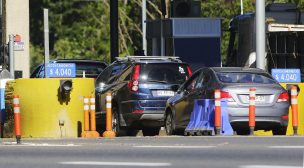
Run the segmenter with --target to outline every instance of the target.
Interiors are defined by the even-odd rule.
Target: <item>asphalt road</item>
[[[2,139],[0,143],[0,168],[96,168],[104,167],[108,168],[121,167],[168,167],[191,168],[195,167],[204,168],[303,168],[304,137],[254,137],[242,136],[220,137],[215,136],[187,137],[171,136],[173,137],[160,136],[158,137],[128,137],[109,139],[104,138],[94,139],[22,139],[22,145],[16,145],[13,139]]]

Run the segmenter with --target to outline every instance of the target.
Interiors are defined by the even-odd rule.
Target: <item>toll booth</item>
[[[147,21],[147,55],[174,56],[180,57],[182,61],[189,63],[193,71],[201,67],[221,66],[221,18],[202,18],[194,17],[192,18],[175,18],[156,20]]]

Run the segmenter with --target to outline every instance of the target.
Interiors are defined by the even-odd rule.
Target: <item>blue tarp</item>
[[[191,114],[190,122],[189,123],[185,130],[185,133],[188,134],[188,133],[192,135],[200,135],[204,134],[213,135],[215,134],[214,127],[214,108],[215,110],[214,103],[214,99],[199,99],[194,101],[194,106],[193,111]],[[221,102],[221,124],[222,128],[221,129],[221,135],[233,135],[233,130],[231,126],[229,121],[229,117],[227,109],[227,101],[223,100]]]

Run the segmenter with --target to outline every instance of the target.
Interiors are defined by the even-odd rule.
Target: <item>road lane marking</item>
[[[71,147],[80,146],[82,145],[68,144],[53,144],[43,143],[39,144],[31,143],[24,143],[18,144],[15,142],[4,142],[3,145],[6,146],[21,146],[19,147],[29,146],[34,147],[32,146],[39,147]]]
[[[270,165],[246,165],[242,166],[239,166],[239,168],[302,168],[304,167],[292,166],[284,166]]]
[[[162,167],[166,166],[170,166],[173,164],[169,163],[154,163],[138,162],[98,162],[82,161],[77,161],[75,162],[60,162],[60,164],[67,165],[88,165],[109,166],[139,166],[154,167],[158,167],[162,166]]]
[[[304,146],[268,146],[268,148],[272,148],[283,149],[303,149],[304,147]]]
[[[132,147],[141,148],[183,148],[188,149],[186,148],[191,149],[196,149],[209,148],[213,148],[216,146],[176,146],[178,145],[174,146],[156,146],[148,145],[144,145],[142,146],[134,146]]]

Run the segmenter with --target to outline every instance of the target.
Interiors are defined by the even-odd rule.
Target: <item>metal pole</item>
[[[160,19],[161,31],[160,35],[161,33],[161,56],[164,56],[165,54],[165,46],[164,48],[165,44],[165,40],[163,36],[163,19]]]
[[[118,41],[118,0],[110,0],[110,38],[111,52],[110,50],[111,55],[110,57],[112,62],[116,59],[114,58],[119,56]]]
[[[45,49],[44,62],[44,67],[46,67],[46,65],[49,61],[49,32],[48,17],[48,9],[44,9],[44,45]],[[44,71],[44,78],[46,75],[46,71]]]
[[[14,73],[15,68],[14,65],[14,47],[13,49],[14,41],[14,36],[15,35],[11,34],[9,36],[9,46],[8,44],[9,48],[9,62],[10,72],[12,76],[12,78],[15,78]]]
[[[241,5],[241,15],[243,15],[243,0],[240,1]]]
[[[265,70],[265,0],[256,0],[256,67]]]
[[[147,48],[146,33],[146,21],[145,23],[146,19],[146,0],[142,0],[142,27],[143,37],[142,42],[144,54],[147,55]]]

